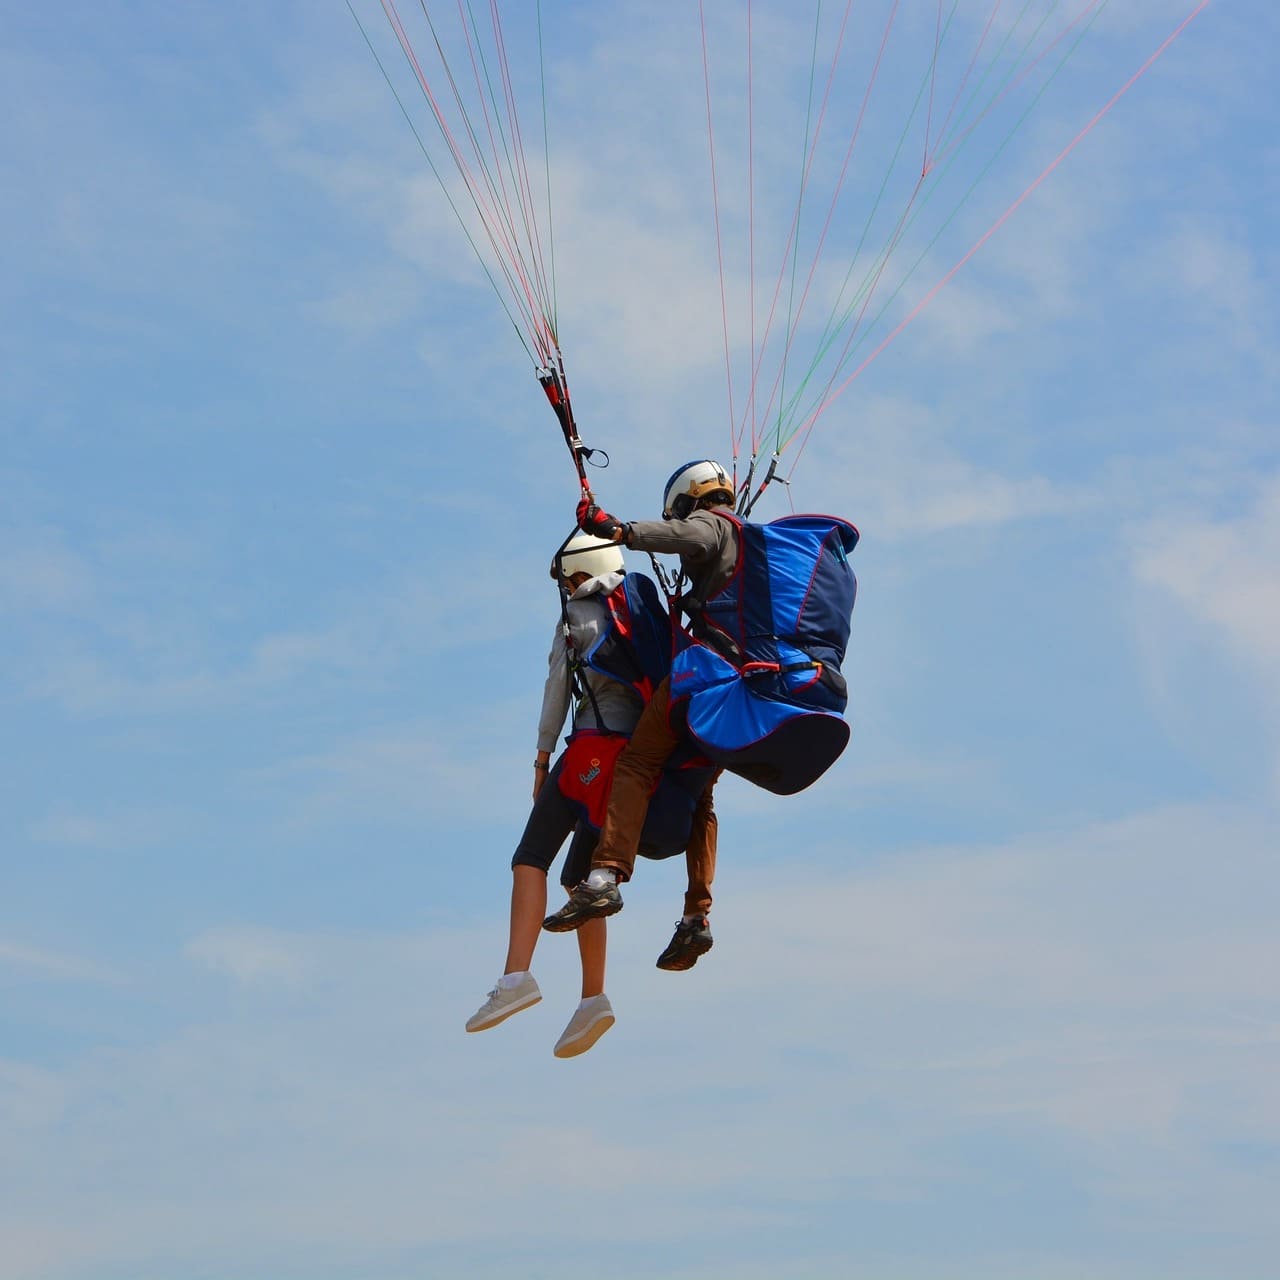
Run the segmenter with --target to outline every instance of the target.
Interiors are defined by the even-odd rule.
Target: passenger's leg
[[[581,997],[585,999],[604,994],[607,942],[607,921],[601,918],[586,921],[577,932],[582,973]]]
[[[497,1025],[511,1015],[538,1002],[542,996],[529,969],[546,905],[548,869],[577,819],[555,782],[562,762],[558,760],[538,793],[513,858],[508,950],[503,974],[485,1002],[467,1022],[466,1031],[480,1031]]]
[[[512,867],[513,880],[510,911],[509,942],[504,974],[528,971],[541,930],[541,923],[546,914],[547,894],[547,874],[535,866],[516,865]]]

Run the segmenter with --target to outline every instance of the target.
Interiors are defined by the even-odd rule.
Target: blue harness
[[[690,739],[711,761],[776,794],[794,794],[815,782],[841,754],[851,735],[843,714],[847,705],[847,687],[840,669],[847,648],[857,581],[847,559],[860,537],[855,527],[841,518],[813,515],[788,516],[763,525],[748,523],[726,510],[716,509],[714,514],[735,524],[739,537],[739,559],[730,581],[697,609],[692,622],[693,639],[675,656],[671,670],[672,722],[682,724]]]
[[[585,666],[629,688],[646,704],[671,670],[672,632],[669,614],[657,586],[644,574],[627,573],[620,585],[604,599],[610,623],[581,659]],[[667,764],[646,813],[639,850],[642,856],[661,859],[683,852],[688,843],[693,815],[700,797],[716,769],[692,750],[681,750]],[[583,787],[599,788],[607,794],[616,754],[596,751],[599,760],[608,760],[608,770],[595,777],[562,769],[560,789],[590,825],[599,826],[592,812],[600,803],[587,805]],[[582,755],[590,756],[602,733],[584,729],[572,735],[568,749],[574,761]],[[604,727],[603,736],[619,737]]]
[[[647,704],[656,688],[670,672],[672,647],[670,620],[665,604],[654,582],[644,574],[626,573],[621,584],[602,601],[609,615],[609,624],[581,659],[585,666],[632,689],[643,703]]]

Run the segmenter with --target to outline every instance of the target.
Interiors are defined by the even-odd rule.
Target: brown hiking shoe
[[[678,922],[671,941],[656,962],[658,968],[669,971],[684,971],[693,967],[699,958],[713,947],[713,939],[707,918],[703,916],[691,920]]]
[[[624,905],[617,887],[613,885],[597,890],[589,887],[585,881],[571,889],[568,903],[544,919],[542,929],[553,932],[564,932],[576,930],[588,920],[610,916],[621,910]]]

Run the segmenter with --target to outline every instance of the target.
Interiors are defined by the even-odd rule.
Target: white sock
[[[682,918],[682,923],[689,923],[697,921],[702,921],[704,917],[700,912],[696,914],[685,914]]]
[[[598,995],[587,997],[581,999],[578,1007],[578,1011],[583,1011],[594,1002],[605,997],[603,992]]]
[[[589,888],[597,891],[609,887],[617,886],[617,872],[611,868],[593,868],[589,873],[586,882]]]
[[[503,975],[499,979],[499,987],[508,990],[519,986],[526,976],[526,972],[522,971]]]

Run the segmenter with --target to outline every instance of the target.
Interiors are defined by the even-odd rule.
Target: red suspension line
[[[539,300],[527,266],[503,177],[503,168],[489,119],[484,88],[480,83],[466,17],[459,6],[460,19],[477,82],[477,89],[493,149],[499,182],[495,184],[467,110],[466,105],[426,6],[426,0],[418,1],[434,38],[439,58],[454,97],[455,105],[462,120],[479,170],[484,179],[490,201],[486,215],[485,202],[473,196],[482,219],[495,228],[503,243],[501,250],[495,242],[495,230],[485,226],[496,256],[511,265],[503,268],[514,295],[523,292],[528,304],[526,310],[532,317],[533,338],[535,345],[544,345],[549,328],[545,321],[545,307]],[[455,142],[454,149],[456,161],[469,187],[478,194],[480,189]],[[513,273],[520,279],[518,285],[512,278]]]
[[[480,160],[488,178],[489,185],[504,212],[506,225],[510,228],[513,237],[517,235],[517,226],[504,173],[504,162],[494,130],[494,125],[489,112],[488,97],[471,37],[470,23],[462,0],[457,0],[457,7],[478,97],[481,107],[499,189],[494,189],[493,179],[488,173],[488,165]],[[539,264],[536,256],[531,254],[530,261],[530,274],[537,277]],[[527,234],[528,222],[527,213],[522,206],[521,215]],[[458,97],[459,110],[464,110],[460,97]],[[498,190],[502,193],[499,201]]]
[[[511,243],[499,212],[490,204],[475,178],[431,88],[392,0],[381,0],[383,9],[415,74],[475,206],[498,263],[526,323],[540,359],[545,360],[553,346],[550,327],[543,317],[518,254]],[[499,237],[505,241],[505,246],[498,244]]]
[[[526,226],[531,231],[535,260],[538,264],[544,300],[544,310],[549,312],[551,299],[534,200],[516,105],[516,101],[497,4],[497,0],[490,0],[490,10],[512,134],[518,175],[524,193],[523,200],[526,211]]]

